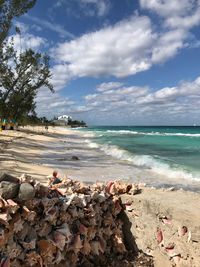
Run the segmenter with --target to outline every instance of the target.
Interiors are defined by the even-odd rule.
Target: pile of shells
[[[48,187],[40,184],[24,174],[20,179],[4,174],[0,178],[0,267],[15,266],[71,266],[133,266],[132,262],[127,260],[127,250],[124,243],[124,238],[122,229],[123,223],[119,216],[123,209],[119,194],[129,192],[133,189],[131,185],[118,182],[113,182],[106,184],[96,184],[92,186],[85,185],[77,181],[67,179],[60,184]]]

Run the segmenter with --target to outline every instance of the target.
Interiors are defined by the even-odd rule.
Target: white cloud
[[[86,101],[89,101],[94,99],[99,95],[97,94],[91,94],[87,95],[84,97]]]
[[[173,30],[166,32],[159,37],[158,41],[152,49],[152,62],[155,63],[163,62],[170,58],[174,56],[185,46],[184,42],[187,36],[187,32],[183,31],[185,30],[177,29],[178,30]]]
[[[54,65],[51,69],[52,76],[51,79],[51,83],[53,84],[55,92],[56,91],[61,90],[68,82],[72,77],[72,75],[70,73],[69,66],[66,64],[61,64],[57,65]]]
[[[37,109],[39,115],[51,118],[55,115],[66,114],[72,115],[73,117],[85,120],[89,123],[94,124],[104,124],[108,123],[123,124],[131,123],[136,124],[163,124],[163,120],[166,123],[186,123],[200,122],[200,113],[199,109],[200,101],[200,77],[199,77],[193,81],[185,81],[174,87],[165,87],[153,92],[151,87],[127,86],[121,84],[121,86],[115,89],[111,88],[104,91],[97,91],[101,86],[106,87],[106,82],[98,86],[94,94],[85,95],[82,105],[67,98],[59,96],[57,93],[53,94],[50,93],[46,90],[40,92],[37,99],[38,108]],[[113,82],[107,83],[109,88],[109,86]]]
[[[123,20],[112,26],[108,26],[98,31],[85,34],[80,37],[68,42],[60,43],[56,48],[52,49],[52,55],[59,64],[64,64],[68,65],[66,76],[71,78],[86,77],[94,77],[107,76],[124,77],[136,74],[136,73],[147,70],[154,64],[162,63],[173,57],[182,49],[188,47],[192,47],[187,42],[191,35],[186,29],[182,28],[164,30],[160,32],[156,32],[149,18],[144,16],[135,16],[125,20]],[[104,90],[99,87],[99,91]]]
[[[189,29],[195,26],[199,25],[200,21],[200,5],[195,11],[193,14],[186,16],[176,16],[167,18],[165,24],[170,27],[173,28],[180,28]]]
[[[131,75],[141,71],[147,70],[150,66],[149,57],[150,49],[155,41],[157,35],[152,32],[150,19],[146,17],[133,17],[131,18],[120,22],[115,25],[104,28],[96,32],[86,34],[81,37],[69,42],[61,43],[57,48],[53,50],[53,57],[56,59],[66,63],[69,65],[69,71],[76,77],[92,76],[109,75],[113,75],[117,77],[121,77]]]
[[[177,55],[182,49],[187,48],[198,47],[198,43],[195,38],[191,38],[192,34],[189,32],[190,28],[200,23],[200,0],[140,0],[140,4],[142,8],[154,11],[164,18],[159,30],[156,30],[149,17],[136,15],[121,21],[111,26],[107,26],[99,30],[88,33],[72,40],[60,43],[50,51],[58,66],[54,66],[55,73],[54,78],[60,90],[70,79],[75,79],[81,77],[100,77],[104,76],[108,77],[112,76],[117,77],[126,77],[149,69],[155,64],[160,64]],[[100,5],[109,1],[85,0],[80,0],[79,4],[86,5]],[[66,4],[63,0],[56,2],[56,6],[60,7]],[[62,68],[60,76],[56,70]],[[105,88],[99,88],[98,91],[103,91]],[[58,78],[62,75],[62,79]]]
[[[57,0],[55,4],[50,8],[51,12],[55,9],[62,8],[62,10],[66,11],[68,15],[69,16],[73,15],[74,16],[78,18],[79,18],[81,14],[84,14],[86,16],[95,16],[102,17],[106,15],[110,11],[111,3],[110,5],[110,0],[67,0],[69,1],[63,0]],[[74,9],[76,9],[76,12],[74,12]]]
[[[43,31],[42,30],[42,27],[38,25],[34,24],[32,24],[31,27],[34,31],[39,32]]]
[[[54,116],[58,116],[63,114],[70,113],[72,107],[74,103],[75,102],[69,99],[70,98],[62,97],[56,93],[52,93],[47,90],[48,89],[43,89],[39,91],[39,92],[36,99],[37,107],[36,111],[39,115],[40,116],[45,116],[49,118],[53,118]]]
[[[48,20],[43,20],[40,18],[39,18],[25,14],[24,16],[30,20],[36,23],[41,26],[46,28],[59,34],[60,37],[64,38],[68,38],[73,39],[75,36],[71,33],[63,28],[61,25],[47,21]]]
[[[176,16],[178,15],[182,16],[188,14],[193,8],[196,3],[197,5],[199,1],[197,0],[140,0],[140,4],[142,8],[149,9],[155,12],[164,17]]]
[[[100,84],[97,88],[97,91],[102,92],[107,90],[114,89],[121,87],[123,84],[119,82],[107,82],[109,83],[104,83]]]
[[[200,113],[198,106],[200,103],[200,76],[196,80],[189,82],[183,82],[177,86],[173,87],[168,87],[162,88],[152,93],[152,89],[148,87],[139,87],[135,86],[127,87],[123,85],[115,89],[109,89],[101,92],[97,91],[102,85],[97,86],[96,93],[85,96],[85,105],[74,107],[73,112],[77,113],[82,112],[86,113],[85,117],[93,122],[97,120],[102,123],[106,121],[104,120],[106,111],[106,117],[107,122],[124,123],[122,122],[136,123],[140,120],[144,123],[158,122],[162,123],[163,119],[167,122],[175,122],[180,117],[183,119],[192,114],[192,118],[196,118]],[[103,83],[104,88],[107,83]],[[108,83],[108,88],[109,86],[111,83]]]
[[[165,26],[172,28],[187,29],[189,29],[199,24],[200,22],[200,0],[140,0],[140,4],[142,8],[147,9],[148,9],[155,12],[160,16],[165,18]]]
[[[18,34],[13,35],[9,37],[8,42],[13,38],[15,50],[20,51],[25,50],[30,48],[34,50],[38,50],[39,49],[46,44],[46,42],[45,38],[44,38],[27,33],[23,33],[21,36]]]
[[[28,49],[32,49],[35,51],[37,51],[45,47],[46,47],[47,41],[45,38],[39,36],[33,35],[35,34],[30,33],[30,28],[32,28],[28,25],[20,22],[15,22],[15,24],[14,26],[19,28],[20,29],[20,33],[16,33],[8,37],[8,43],[13,42],[15,50],[19,53],[23,51]]]
[[[83,4],[91,5],[95,6],[96,10],[97,10],[97,14],[98,16],[102,16],[106,15],[109,11],[110,7],[110,4],[108,0],[81,0],[79,1]]]
[[[182,49],[186,47],[191,48],[199,47],[198,40],[189,32],[193,27],[200,24],[200,0],[140,0],[141,8],[156,12],[159,16],[163,18],[163,22],[160,26],[164,28],[160,34],[159,33],[160,37],[158,41],[153,50],[152,59],[153,63],[157,63],[162,62],[169,58],[173,57]]]

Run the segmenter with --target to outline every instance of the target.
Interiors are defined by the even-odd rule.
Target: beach
[[[1,132],[1,138],[3,147],[2,152],[1,169],[7,170],[7,167],[12,170],[14,174],[28,172],[37,178],[37,172],[44,178],[43,182],[45,182],[45,177],[55,169],[59,172],[61,176],[67,176],[87,182],[105,181],[109,180],[122,179],[137,183],[145,183],[148,187],[165,188],[174,187],[177,189],[183,188],[185,190],[200,192],[200,183],[197,179],[193,179],[192,174],[184,172],[182,169],[172,169],[165,163],[156,162],[152,157],[140,155],[134,155],[122,147],[110,144],[110,141],[102,144],[98,136],[104,133],[98,132],[97,138],[93,131],[89,131],[87,128],[83,130],[78,130],[69,128],[55,127],[49,127],[48,132],[45,129],[45,127],[28,127],[19,129],[21,131],[6,131]],[[120,139],[117,135],[117,141],[126,143],[126,139]],[[120,134],[120,138],[127,138],[127,133]],[[190,157],[186,151],[181,154],[189,159]],[[109,133],[109,140],[114,137],[112,132],[111,138]],[[128,137],[135,138],[131,133]],[[146,143],[146,148],[150,145]],[[144,146],[139,146],[142,150]],[[138,140],[138,134],[135,139]],[[195,136],[195,141],[198,140]]]
[[[157,181],[164,179],[155,174],[155,182],[152,182],[152,175],[151,170],[142,171],[142,168],[137,168],[129,163],[112,157],[93,146],[88,146],[88,133],[80,133],[76,130],[50,127],[47,132],[44,127],[26,127],[18,129],[20,131],[4,131],[0,133],[0,146],[1,150],[0,161],[0,171],[8,173],[18,177],[25,173],[30,175],[42,183],[47,185],[48,181],[47,176],[51,174],[55,170],[57,170],[61,178],[66,177],[80,180],[89,184],[95,183],[97,181],[105,181],[121,179],[130,183],[140,184],[141,192],[135,195],[123,195],[122,199],[124,203],[128,203],[126,213],[131,223],[131,230],[138,248],[147,254],[154,257],[155,266],[189,266],[187,267],[197,266],[200,261],[200,229],[199,225],[200,217],[199,213],[200,197],[198,190],[199,183],[195,181],[190,183],[178,181],[179,186],[175,186],[176,184],[174,180],[166,177],[164,181],[158,185]],[[162,235],[162,240],[158,242],[158,230]],[[187,231],[181,232],[182,227],[186,227]],[[151,181],[146,178],[151,176]],[[180,188],[182,187],[188,190],[186,191]],[[141,179],[143,175],[146,179]],[[145,182],[149,186],[144,186]],[[162,184],[168,185],[162,187]]]

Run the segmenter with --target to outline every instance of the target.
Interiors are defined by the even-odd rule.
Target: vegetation
[[[0,93],[0,112],[2,117],[8,118],[12,118],[16,120],[20,120],[20,118],[30,113],[34,114],[35,110],[35,98],[39,89],[43,87],[46,87],[53,91],[53,88],[49,81],[50,76],[51,76],[49,68],[49,58],[45,55],[41,55],[40,53],[36,53],[30,49],[25,51],[18,55],[11,47],[12,52],[10,57],[8,54],[9,52],[5,53],[3,56],[3,62],[1,62],[0,71],[1,74],[0,79],[0,84],[3,89]],[[7,59],[4,58],[7,56]]]
[[[69,119],[68,121],[68,125],[70,125],[72,127],[86,127],[86,123],[83,121],[81,121]]]
[[[45,117],[39,117],[36,115],[27,115],[29,116],[22,117],[20,123],[20,125],[39,125],[43,126],[41,125],[50,126],[54,126],[53,120],[49,120]]]
[[[3,44],[9,33],[9,31],[11,28],[13,19],[22,15],[25,13],[35,5],[36,1],[37,0],[0,0],[0,46],[1,48]]]
[[[35,5],[36,0],[0,0],[0,120],[5,119],[8,121],[17,121],[19,124],[54,125],[54,120],[49,120],[45,117],[39,118],[35,111],[36,105],[35,101],[38,91],[44,88],[46,88],[53,92],[53,87],[49,80],[51,76],[49,64],[49,58],[47,55],[36,52],[31,49],[18,51],[15,50],[13,40],[8,37],[14,19],[24,14]],[[68,125],[72,127],[84,127],[86,126],[85,122],[72,119],[68,121]],[[19,28],[15,28],[16,32],[21,38],[21,33]]]
[[[23,117],[21,120],[21,124],[24,125],[37,125],[54,126],[59,125],[57,119],[58,118],[54,116],[54,118],[52,119],[48,119],[45,117],[37,117],[37,115],[30,115]],[[68,121],[69,122],[65,124],[65,126],[78,127],[87,127],[85,122],[83,121],[69,119]],[[64,126],[62,123],[61,126]],[[57,124],[56,122],[57,120]]]
[[[17,17],[23,14],[33,7],[36,1],[34,0],[0,0],[0,116],[4,118],[17,120],[19,122],[32,116],[28,115],[36,116],[35,111],[36,104],[35,99],[38,92],[41,88],[47,88],[53,93],[53,87],[49,81],[51,75],[49,67],[49,56],[36,52],[31,49],[26,50],[21,52],[15,51],[14,47],[13,40],[8,42],[8,34],[11,27],[13,18]],[[16,30],[18,34],[21,34],[18,28]]]

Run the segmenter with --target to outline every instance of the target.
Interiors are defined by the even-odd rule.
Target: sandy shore
[[[26,127],[19,130],[21,131],[4,131],[0,133],[1,143],[0,170],[5,171],[18,176],[24,173],[29,173],[35,178],[39,179],[42,183],[46,183],[46,177],[54,171],[52,170],[57,170],[61,176],[67,176],[71,178],[75,178],[87,182],[103,181],[113,179],[126,179],[132,177],[132,170],[130,165],[125,164],[119,160],[113,159],[109,156],[88,146],[86,140],[86,136],[78,133],[71,129],[64,129],[55,127],[49,127],[48,132],[42,127]],[[77,160],[73,158],[77,156]]]
[[[47,133],[43,127],[27,127],[16,131],[4,131],[0,133],[1,143],[0,169],[8,170],[17,175],[24,173],[29,173],[44,183],[46,176],[53,172],[53,170],[57,170],[61,176],[66,176],[88,182],[92,182],[118,179],[125,180],[136,183],[145,183],[151,187],[174,187],[177,189],[183,188],[185,190],[196,191],[200,192],[200,182],[184,179],[177,179],[152,172],[152,170],[148,168],[136,166],[127,161],[115,158],[107,154],[93,142],[89,132],[82,132],[71,129],[55,127],[50,127]],[[75,156],[79,160],[74,160]]]
[[[200,215],[199,211],[200,199],[200,195],[197,193],[181,191],[169,191],[165,189],[158,189],[144,188],[140,194],[132,196],[126,195],[121,196],[124,203],[131,203],[126,212],[129,219],[129,226],[137,247],[147,254],[153,256],[154,260],[155,266],[160,267],[170,267],[174,266],[187,267],[198,267],[200,262]]]
[[[161,267],[170,266],[199,266],[200,258],[200,215],[199,211],[200,201],[200,195],[196,193],[179,190],[171,191],[167,189],[156,189],[143,187],[141,193],[133,196],[125,195],[122,198],[124,203],[129,203],[126,213],[129,218],[131,231],[133,233],[137,247],[146,253],[153,256],[155,260],[155,266]],[[0,171],[12,174],[18,177],[24,173],[29,174],[43,183],[47,182],[47,175],[51,174],[54,169],[58,169],[61,174],[87,181],[106,180],[120,178],[124,170],[127,166],[120,163],[116,166],[115,171],[111,171],[112,159],[105,155],[103,159],[99,160],[98,153],[94,152],[90,149],[84,151],[85,155],[81,155],[80,148],[85,144],[84,136],[82,141],[76,138],[76,133],[72,130],[63,131],[60,129],[50,127],[48,133],[41,127],[31,127],[18,131],[6,131],[0,132]],[[96,162],[97,167],[93,168],[91,162]],[[75,160],[71,158],[77,156],[81,160]],[[128,168],[126,173],[130,174]],[[162,240],[158,241],[160,235]],[[64,145],[64,150],[61,149]]]
[[[53,140],[55,132],[51,128],[50,133],[43,135],[43,128],[39,127],[32,129],[31,128],[22,129],[19,131],[4,131],[0,132],[0,147],[1,151],[0,158],[0,171],[9,173],[18,176],[22,175],[24,173],[28,173],[34,177],[34,178],[39,179],[42,183],[46,183],[46,176],[51,173],[52,173],[52,169],[41,165],[39,160],[41,156],[42,152],[47,146],[47,144]]]

